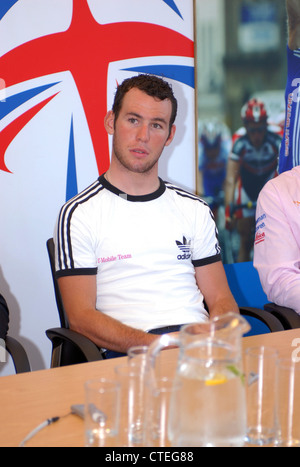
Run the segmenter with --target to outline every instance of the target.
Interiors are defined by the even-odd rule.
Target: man
[[[278,159],[281,141],[281,137],[268,129],[267,121],[268,117],[264,104],[260,101],[256,99],[251,99],[242,109],[241,114],[245,129],[245,134],[236,140],[233,146],[231,154],[229,158],[227,169],[225,194],[226,226],[230,231],[233,227],[235,219],[240,239],[240,247],[238,257],[238,262],[250,261],[250,255],[253,244],[253,235],[255,223],[255,207],[258,195],[260,191],[266,182],[277,174]]]
[[[55,237],[58,282],[71,328],[87,336],[102,348],[107,349],[106,358],[126,353],[132,345],[150,345],[157,337],[154,333],[177,330],[186,322],[207,320],[208,316],[203,304],[204,297],[211,316],[238,309],[229,289],[221,260],[215,225],[208,206],[198,198],[168,183],[164,183],[158,176],[158,162],[164,147],[170,145],[174,137],[177,102],[170,87],[165,81],[153,76],[141,75],[124,81],[118,88],[112,110],[107,113],[104,123],[108,134],[113,136],[113,143],[110,168],[94,184],[65,205],[60,212]]]
[[[8,331],[9,321],[9,312],[7,304],[3,296],[0,293],[0,339],[6,340],[5,339]]]
[[[300,165],[295,166],[292,170],[288,170],[296,161],[299,157],[299,131],[298,110],[299,104],[298,91],[295,83],[299,84],[300,80],[300,0],[287,0],[288,26],[289,33],[288,48],[288,77],[286,91],[286,112],[285,133],[282,144],[280,160],[280,169],[282,173],[275,179],[267,183],[259,195],[256,214],[256,233],[254,251],[254,265],[258,271],[262,286],[269,300],[279,305],[289,307],[300,313],[300,204]]]

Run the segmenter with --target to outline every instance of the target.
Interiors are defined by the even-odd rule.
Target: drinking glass
[[[176,412],[173,405],[175,401],[179,402],[179,393],[181,385],[180,383],[172,378],[163,377],[154,381],[148,380],[146,384],[146,410],[145,443],[147,447],[171,447],[172,443],[171,438],[174,431],[173,425],[175,422]]]
[[[120,393],[120,386],[115,380],[100,379],[98,380],[90,380],[85,383],[85,447],[113,447],[117,446],[117,442],[119,421]]]
[[[120,446],[128,446],[132,447],[137,446],[142,446],[144,442],[145,412],[145,381],[144,374],[141,370],[139,365],[124,364],[115,367],[116,378],[120,385],[122,405],[121,405],[120,420],[126,421],[122,430],[119,430],[119,438]]]
[[[276,364],[278,353],[274,348],[263,347],[253,347],[246,349],[245,355],[245,359],[247,406],[247,432],[246,441],[248,445],[261,446],[270,446],[274,445],[276,437],[275,391],[276,373]]]
[[[278,362],[277,387],[276,396],[276,403],[278,426],[278,430],[277,445],[281,447],[300,447],[300,363],[296,363],[289,359],[280,359]]]

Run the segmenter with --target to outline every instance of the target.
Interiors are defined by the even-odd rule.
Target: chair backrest
[[[54,243],[53,238],[49,238],[47,242],[47,248],[50,264],[53,282],[56,300],[61,326],[63,328],[69,329],[69,325],[65,311],[62,299],[57,281],[55,274],[55,247]]]
[[[53,340],[48,336],[52,342],[53,346],[52,355],[52,360],[53,358],[54,352],[59,362],[57,366],[61,366],[85,362],[86,360],[83,354],[73,342],[69,339],[59,339],[60,345],[58,346],[60,350],[54,350],[56,346],[55,339]],[[56,277],[55,272],[55,247],[54,243],[53,238],[49,238],[47,242],[47,248],[52,276],[54,288],[57,307],[61,324],[61,328],[69,329],[69,325],[66,313],[64,307],[60,291]]]

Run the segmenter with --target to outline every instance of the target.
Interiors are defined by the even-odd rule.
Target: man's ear
[[[115,118],[114,114],[112,110],[110,110],[106,115],[104,119],[104,125],[106,130],[109,135],[113,135],[114,133],[114,122]]]
[[[165,146],[166,146],[170,145],[175,135],[176,130],[176,126],[174,125],[172,125],[170,133],[168,138],[165,144]]]

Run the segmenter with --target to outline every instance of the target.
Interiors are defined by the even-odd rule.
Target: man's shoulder
[[[100,178],[99,177],[96,181],[70,199],[66,201],[62,207],[62,210],[70,209],[74,209],[76,207],[83,205],[89,201],[95,198],[104,188]]]
[[[169,193],[172,197],[174,201],[178,206],[182,206],[183,210],[191,208],[191,210],[198,209],[198,207],[203,206],[209,208],[208,204],[199,196],[190,190],[182,188],[175,184],[168,182],[164,182],[166,187],[166,193]]]
[[[276,192],[281,194],[286,193],[291,191],[291,189],[296,188],[300,191],[300,165],[290,170],[281,173],[277,176],[267,182],[262,189],[260,193],[260,197],[262,197],[271,191],[272,192]]]
[[[201,198],[190,190],[180,187],[180,186],[167,181],[164,181],[167,191],[169,190],[169,192],[179,196],[180,197],[190,199],[196,201],[202,201]]]
[[[267,133],[267,141],[268,141],[274,144],[281,144],[282,139],[281,135],[274,131],[268,130]]]
[[[296,184],[300,186],[300,166],[296,166],[291,169],[281,173],[273,180],[273,183],[278,186],[282,187],[286,185],[288,186],[292,185],[296,185]]]
[[[232,153],[239,155],[243,152],[243,150],[251,145],[249,140],[247,134],[243,134],[237,139],[235,141],[232,148]]]

